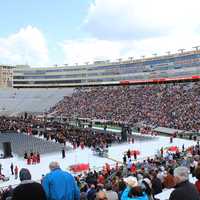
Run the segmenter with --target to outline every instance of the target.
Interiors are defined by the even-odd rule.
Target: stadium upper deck
[[[60,67],[46,68],[18,68],[14,69],[13,82],[13,88],[24,88],[47,87],[85,86],[90,85],[106,85],[119,84],[125,80],[136,81],[141,81],[168,78],[176,79],[179,78],[185,78],[195,76],[200,76],[200,50],[196,50],[163,56],[135,60],[131,59],[127,61],[111,62],[95,62],[94,64],[71,66]]]

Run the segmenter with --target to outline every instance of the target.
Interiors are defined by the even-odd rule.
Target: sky
[[[73,65],[76,63],[82,64],[102,60],[116,60],[120,58],[127,59],[130,57],[139,58],[142,56],[150,57],[152,54],[163,55],[168,51],[175,53],[179,49],[183,48],[187,50],[191,50],[193,46],[200,45],[200,0],[5,0],[0,0],[0,64],[8,64],[12,65],[25,64],[42,67],[47,66],[68,64]]]

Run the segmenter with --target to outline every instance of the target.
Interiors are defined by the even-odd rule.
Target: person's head
[[[174,172],[175,182],[177,184],[178,184],[185,181],[189,179],[189,171],[187,167],[181,167],[183,166],[175,168]]]
[[[138,186],[138,182],[136,177],[130,176],[128,177],[123,179],[127,186],[131,187],[132,188]]]
[[[58,162],[56,161],[52,161],[49,165],[49,169],[52,171],[56,169],[60,168],[60,166]]]
[[[172,168],[169,168],[168,171],[169,174],[173,176],[174,174],[174,172]]]
[[[143,175],[140,173],[138,173],[137,176],[138,181],[143,179]]]
[[[112,190],[112,184],[111,183],[107,183],[106,185],[105,183],[105,188],[107,191]]]
[[[151,170],[149,173],[150,179],[152,180],[156,178],[157,176],[157,174],[155,170]]]
[[[108,200],[108,199],[105,192],[103,191],[99,191],[96,195],[96,200]]]
[[[31,180],[31,175],[28,169],[24,168],[22,168],[19,173],[19,175],[20,181]]]
[[[95,184],[89,184],[89,186],[91,189],[95,189],[96,188]]]
[[[131,188],[128,195],[130,198],[139,197],[144,196],[144,194],[142,188],[140,186],[136,186],[132,188]]]
[[[120,191],[124,191],[125,187],[126,189],[126,183],[122,180],[124,179],[120,179],[118,185],[119,192]]]

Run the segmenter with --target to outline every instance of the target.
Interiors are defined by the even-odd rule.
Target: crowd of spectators
[[[16,188],[9,187],[1,193],[1,200],[9,199],[18,200],[28,199],[49,200],[98,200],[102,199],[107,200],[151,200],[156,199],[156,195],[167,189],[174,188],[176,189],[171,193],[169,200],[200,200],[200,147],[198,142],[196,145],[188,149],[183,149],[173,154],[169,153],[165,155],[158,154],[153,158],[148,158],[143,161],[132,161],[132,165],[136,166],[129,169],[127,167],[127,163],[121,166],[117,165],[113,167],[108,166],[99,171],[93,170],[95,171],[84,172],[78,175],[73,178],[70,174],[61,170],[59,164],[56,162],[51,162],[49,166],[50,168],[50,172],[42,178],[41,182],[39,183],[32,181],[30,172],[26,169],[21,169],[19,173],[19,177],[22,182]],[[196,178],[195,184],[190,183],[189,178],[190,180],[192,176]]]
[[[131,125],[141,122],[147,125],[173,128],[182,130],[195,131],[200,131],[200,105],[199,107],[200,99],[200,82],[190,82],[188,83],[177,83],[163,84],[143,85],[121,86],[107,86],[76,89],[72,96],[67,96],[56,105],[50,109],[49,113],[53,113],[58,116],[62,115],[71,118],[75,117],[105,120],[116,122],[125,122]]]
[[[83,129],[71,127],[69,127],[63,131],[63,135],[66,141],[70,142],[74,147],[78,147],[82,145],[86,146],[90,148],[91,147],[96,148],[94,147],[100,146],[104,147],[109,146],[113,143],[120,142],[121,137],[119,135],[112,133],[108,133],[106,134],[100,131],[95,131],[91,129]]]
[[[129,200],[151,200],[156,199],[156,195],[166,189],[175,188],[170,196],[170,200],[200,200],[200,147],[198,142],[197,145],[188,149],[183,149],[173,154],[160,154],[142,161],[129,160],[120,166],[117,163],[115,167],[106,167],[99,171],[90,171],[75,176],[75,180],[70,174],[61,170],[57,162],[50,163],[50,173],[44,176],[40,184],[32,181],[30,172],[26,169],[21,169],[19,175],[21,182],[18,186],[14,188],[10,187],[3,191],[1,191],[0,200],[12,199],[13,200],[23,199],[54,200]],[[124,122],[131,125],[140,122],[150,126],[159,126],[192,131],[200,131],[200,108],[199,103],[200,83],[195,82],[193,83],[163,84],[136,86],[98,87],[78,89],[73,93],[71,97],[67,96],[50,110],[50,113],[65,116],[69,118],[75,117],[96,119],[117,122]],[[105,134],[89,129],[82,129],[63,125],[62,123],[58,123],[39,121],[33,117],[29,118],[19,117],[12,118],[0,117],[0,131],[24,132],[30,134],[42,134],[47,140],[51,139],[61,143],[70,142],[74,147],[81,146],[96,147],[97,145],[106,146],[112,143],[120,141],[120,137],[111,133]],[[194,185],[189,182],[189,171],[192,177],[196,176],[197,180]],[[144,133],[150,130],[143,128]]]
[[[35,117],[34,119],[31,115],[29,118],[25,118],[24,116],[18,117],[10,117],[0,116],[0,132],[19,132],[29,133],[31,129],[39,127],[42,128],[44,128],[45,124],[43,122],[39,122]]]
[[[6,132],[10,132],[25,133],[31,135],[38,135],[43,136],[48,140],[53,140],[56,142],[66,144],[64,143],[68,142],[75,148],[79,147],[79,146],[83,147],[85,146],[90,148],[90,147],[94,148],[98,146],[104,147],[109,146],[113,143],[120,143],[121,141],[121,136],[110,132],[107,132],[107,134],[104,134],[104,131],[96,130],[94,130],[90,128],[80,128],[73,126],[68,125],[57,122],[52,122],[38,121],[37,118],[32,118],[34,117],[29,118],[17,117],[0,117],[0,131],[5,133]]]

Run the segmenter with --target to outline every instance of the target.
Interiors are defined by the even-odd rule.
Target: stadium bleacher
[[[26,112],[37,113],[41,113],[45,112],[59,101],[65,96],[69,95],[70,96],[72,94],[73,90],[72,88],[58,89],[59,88],[51,89],[13,89],[9,88],[11,89],[1,89],[0,92],[0,114],[3,115],[9,115],[11,116],[16,115],[20,113]]]

